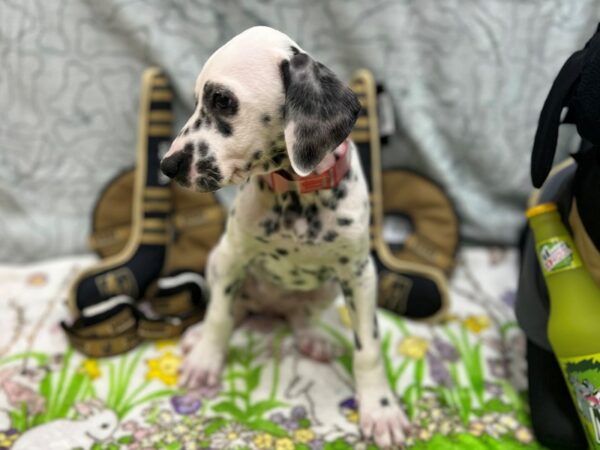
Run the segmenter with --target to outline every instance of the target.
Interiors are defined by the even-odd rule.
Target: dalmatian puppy
[[[316,61],[286,35],[268,27],[253,27],[235,37],[214,53],[206,62],[195,84],[196,108],[161,162],[161,171],[182,185],[205,193],[229,185],[240,185],[229,215],[225,232],[209,257],[207,275],[211,299],[201,330],[201,337],[187,344],[189,351],[182,366],[181,381],[190,389],[218,385],[225,360],[229,340],[237,320],[249,313],[272,314],[289,319],[299,351],[317,360],[327,361],[335,356],[335,348],[318,329],[315,322],[321,311],[342,293],[350,311],[354,330],[354,372],[362,433],[382,447],[398,446],[402,443],[409,425],[386,380],[376,317],[376,270],[369,254],[369,203],[367,186],[354,145],[348,137],[361,107],[356,97],[327,67]],[[335,180],[322,189],[314,189],[314,179],[332,172]],[[298,185],[312,176],[313,188],[298,191]],[[273,179],[274,172],[286,185],[282,190]]]

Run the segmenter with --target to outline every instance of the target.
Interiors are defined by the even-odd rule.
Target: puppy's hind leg
[[[316,291],[305,294],[306,298],[297,299],[305,305],[301,308],[298,308],[288,319],[293,331],[296,346],[300,353],[314,360],[321,362],[330,362],[342,353],[342,348],[331,340],[324,331],[319,328],[318,323],[322,310],[334,301],[336,294],[336,290],[329,286]]]

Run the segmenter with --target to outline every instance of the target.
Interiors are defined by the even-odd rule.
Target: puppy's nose
[[[182,162],[184,158],[184,154],[181,150],[169,156],[164,158],[163,159],[160,164],[160,168],[163,173],[170,178],[174,178],[179,171]]]

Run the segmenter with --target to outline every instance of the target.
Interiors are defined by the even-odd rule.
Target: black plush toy
[[[574,241],[587,268],[596,282],[600,285],[600,26],[583,49],[576,52],[565,62],[554,82],[542,109],[534,143],[531,165],[531,175],[534,186],[541,189],[535,196],[534,203],[553,202],[557,204],[562,220],[573,235]],[[547,337],[547,327],[549,312],[549,302],[547,290],[536,257],[532,232],[527,230],[523,242],[523,251],[516,310],[519,323],[527,335],[528,343],[527,352],[530,405],[534,431],[539,441],[551,449],[583,449],[588,447],[574,405]],[[564,108],[568,110],[561,123],[574,123],[582,140],[580,151],[573,155],[573,159],[562,164],[551,173],[561,118]]]

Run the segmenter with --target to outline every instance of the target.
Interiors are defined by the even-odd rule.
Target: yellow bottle
[[[548,325],[548,338],[558,359],[587,436],[591,449],[600,449],[600,289],[586,269],[569,233],[561,220],[555,204],[547,203],[530,208],[526,213],[534,235],[537,255],[550,297],[550,313]]]

